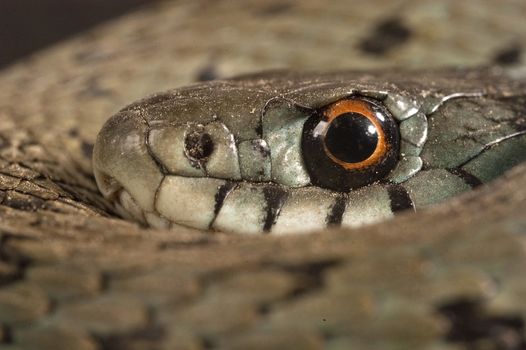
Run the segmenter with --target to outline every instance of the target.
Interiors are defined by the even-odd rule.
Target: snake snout
[[[163,177],[162,173],[155,161],[150,155],[145,141],[148,131],[148,126],[141,117],[139,113],[134,111],[123,111],[113,116],[105,123],[96,140],[93,156],[93,165],[95,177],[100,190],[106,198],[115,200],[121,188],[125,189],[142,209],[150,213],[154,211],[155,194]]]

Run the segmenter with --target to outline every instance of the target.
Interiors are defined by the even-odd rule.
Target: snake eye
[[[315,112],[305,123],[302,138],[302,146],[303,158],[313,183],[319,186],[340,191],[346,191],[352,188],[361,187],[381,179],[393,169],[397,162],[399,151],[399,137],[398,126],[385,107],[375,100],[364,98],[350,98],[335,102]]]

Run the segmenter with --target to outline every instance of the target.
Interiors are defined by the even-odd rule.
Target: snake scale
[[[306,235],[245,237],[180,227],[173,230],[151,229],[117,217],[112,206],[99,194],[92,172],[91,159],[95,136],[105,120],[123,106],[146,95],[200,79],[289,66],[299,69],[342,68],[367,69],[384,68],[370,75],[408,82],[404,86],[422,91],[427,89],[414,81],[417,77],[430,86],[441,80],[420,74],[413,80],[395,66],[419,69],[444,65],[470,65],[517,60],[508,48],[525,44],[522,2],[498,2],[463,3],[443,1],[375,1],[353,6],[341,3],[326,6],[319,2],[249,2],[219,1],[166,2],[144,9],[43,52],[0,73],[0,305],[0,349],[245,349],[249,348],[308,349],[525,349],[525,236],[526,168],[519,164],[495,180],[430,209],[399,215],[388,221],[356,229],[337,229]],[[504,129],[524,130],[523,84],[514,85],[525,73],[518,65],[476,78],[462,70],[434,70],[458,90],[478,96],[451,100],[442,107],[462,109],[492,102],[498,114],[497,131],[512,135]],[[387,31],[393,36],[387,45],[378,38]],[[471,141],[481,144],[475,129]],[[455,29],[444,18],[457,23]]]

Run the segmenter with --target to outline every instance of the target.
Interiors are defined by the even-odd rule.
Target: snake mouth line
[[[344,194],[311,186],[291,189],[271,183],[253,183],[245,181],[232,181],[207,178],[191,178],[179,176],[167,175],[162,181],[155,195],[154,211],[146,211],[142,209],[127,190],[121,187],[114,197],[113,201],[116,212],[125,219],[132,220],[151,227],[162,229],[169,229],[183,226],[212,231],[258,234],[276,234],[317,231],[328,227],[341,225],[356,227],[391,218],[395,212],[409,209],[414,211],[414,204],[407,189],[400,185],[390,185],[378,184],[367,187],[355,193]],[[371,211],[367,203],[376,204],[375,210]]]

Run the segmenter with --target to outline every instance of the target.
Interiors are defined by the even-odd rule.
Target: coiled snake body
[[[255,0],[230,1],[166,1],[80,36],[0,72],[0,349],[10,349],[295,349],[521,349],[525,348],[526,168],[522,163],[500,176],[503,171],[524,159],[524,69],[428,70],[438,66],[486,65],[494,62],[519,63],[524,40],[524,2],[396,1],[343,2]],[[171,230],[149,228],[115,216],[113,205],[99,193],[90,164],[95,136],[106,119],[124,105],[154,91],[180,86],[213,73],[225,76],[277,67],[365,70],[334,75],[300,74],[253,76],[178,89],[130,105],[109,122],[102,135],[115,135],[102,140],[96,151],[99,184],[114,204],[122,205],[122,214]],[[364,222],[391,217],[396,193],[417,209],[371,225],[349,229],[324,229],[322,233],[277,236],[278,228],[298,228],[292,217],[309,217],[304,232],[338,223]],[[178,213],[161,209],[163,187],[167,203],[189,199],[180,191],[199,183],[211,190],[202,195],[204,206],[186,224]],[[364,149],[350,156],[338,151],[350,145],[336,136],[350,124],[357,125]],[[231,215],[229,227],[225,209],[234,204],[240,212],[246,208],[235,196],[250,188],[246,204],[258,214],[243,221]],[[297,151],[299,142],[325,166],[317,169],[303,153],[277,160],[285,144]],[[180,224],[216,229],[244,226],[242,232],[271,232],[267,235],[246,236],[186,228]],[[269,210],[265,188],[279,189],[280,211]],[[379,167],[378,178],[366,185],[357,168]],[[324,178],[323,174],[336,171],[329,161],[346,166],[345,176]],[[369,108],[392,118],[392,124],[381,124],[368,113]],[[227,193],[216,216],[216,194]],[[419,210],[452,195],[446,203]],[[329,129],[316,126],[336,119]],[[397,170],[403,159],[414,160]],[[389,129],[382,138],[380,124]],[[183,138],[189,119],[191,130]],[[301,186],[290,181],[302,178]],[[289,205],[294,197],[300,206]],[[403,69],[375,70],[395,66]]]

